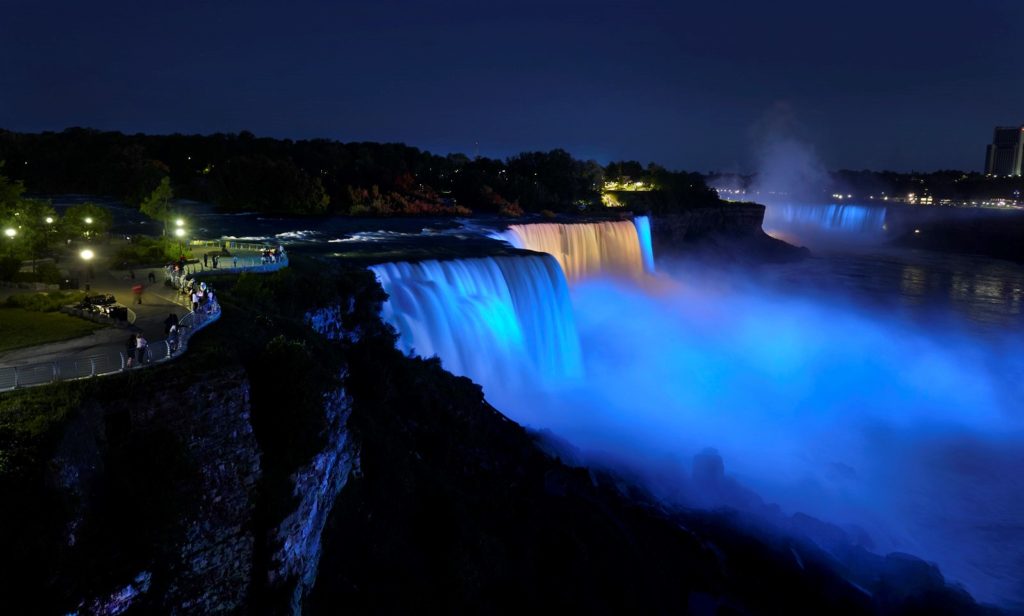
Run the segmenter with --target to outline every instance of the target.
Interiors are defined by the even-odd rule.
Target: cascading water
[[[556,261],[547,255],[521,255],[438,261],[385,263],[371,267],[391,299],[383,306],[382,317],[399,331],[399,348],[425,357],[438,356],[449,371],[472,378],[494,394],[499,387],[509,391],[526,379],[535,384],[538,378],[556,381],[574,380],[582,374],[581,354],[565,279]]]
[[[770,234],[797,239],[802,242],[813,241],[816,237],[827,238],[831,240],[842,239],[864,241],[880,240],[884,235],[888,210],[883,206],[870,206],[854,204],[769,204],[766,209],[763,225],[764,230]]]
[[[577,224],[550,223],[511,225],[508,230],[495,236],[506,241],[514,247],[548,253],[557,260],[570,283],[601,274],[609,274],[639,277],[645,272],[653,272],[654,264],[649,217],[643,216],[630,221],[601,222]]]

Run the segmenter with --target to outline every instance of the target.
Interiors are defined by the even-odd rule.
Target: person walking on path
[[[167,338],[167,341],[169,352],[172,355],[177,352],[178,348],[178,329],[177,325],[172,325],[169,330]]]
[[[204,253],[203,256],[203,262],[204,270],[208,265],[208,253]]]
[[[125,355],[127,368],[132,368],[137,346],[137,334],[132,333],[126,343]]]
[[[132,286],[132,292],[134,296],[134,303],[141,305],[142,301],[143,285],[141,284],[137,284]]]
[[[136,355],[137,353],[136,359],[139,366],[142,366],[146,361],[146,353],[148,342],[140,332],[137,338]]]
[[[168,316],[164,321],[165,331],[165,335],[168,335],[172,328],[177,327],[179,320],[176,314],[170,312]]]
[[[232,259],[233,265],[233,267],[236,268],[238,267],[238,259],[237,254],[235,257],[234,255]]]

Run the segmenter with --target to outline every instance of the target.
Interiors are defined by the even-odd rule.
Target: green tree
[[[173,191],[170,184],[170,178],[165,175],[158,185],[147,198],[143,200],[140,206],[140,211],[151,218],[162,223],[163,227],[162,234],[166,236],[167,225],[171,216],[170,202],[173,198]]]
[[[45,255],[57,238],[57,215],[49,201],[32,199],[26,199],[21,201],[18,213],[22,250],[33,260],[32,269],[36,272],[36,261]]]
[[[105,207],[92,203],[87,202],[67,208],[62,221],[62,227],[66,237],[75,239],[86,238],[93,238],[105,234],[109,229],[112,223],[112,215]]]

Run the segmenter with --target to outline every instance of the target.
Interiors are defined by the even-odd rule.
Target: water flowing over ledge
[[[887,214],[887,208],[883,206],[873,206],[854,204],[828,204],[818,205],[772,204],[767,207],[763,224],[766,230],[775,231],[791,231],[808,230],[826,233],[836,233],[860,236],[867,238],[880,237],[885,229]]]
[[[610,274],[640,277],[645,273],[653,273],[654,265],[650,221],[645,215],[630,221],[599,222],[576,224],[548,223],[511,225],[508,230],[497,234],[497,238],[505,240],[514,247],[548,253],[556,259],[570,283],[598,275]]]
[[[382,317],[400,333],[399,348],[426,357],[439,356],[448,371],[469,377],[485,385],[500,383],[509,386],[513,380],[534,376],[556,379],[574,379],[582,374],[581,353],[565,278],[555,259],[546,255],[522,255],[439,261],[385,263],[371,267],[391,299],[383,306]]]

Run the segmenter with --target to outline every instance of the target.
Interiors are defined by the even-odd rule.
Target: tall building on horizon
[[[1024,126],[1016,126],[1012,127],[995,127],[993,140],[986,150],[986,161],[985,170],[986,174],[1000,176],[1021,176],[1024,159]]]

